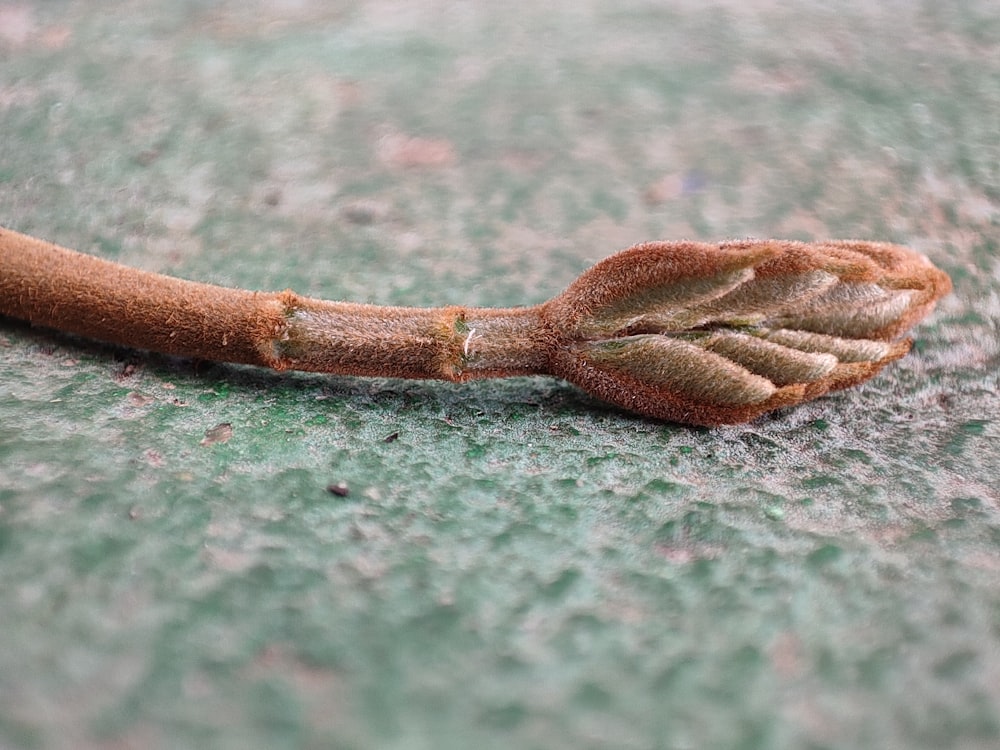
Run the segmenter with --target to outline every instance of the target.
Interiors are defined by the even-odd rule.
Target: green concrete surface
[[[445,748],[747,748],[1000,748],[1000,14],[995,3],[562,0],[550,3],[264,0],[82,2],[0,0],[0,224],[128,264],[204,281],[391,304],[522,304],[549,298],[596,260],[640,240],[755,236],[885,239],[917,247],[953,276],[956,291],[916,333],[914,353],[865,385],[745,426],[706,430],[642,420],[594,401],[564,383],[538,378],[461,385],[279,374],[126,351],[0,319],[0,748]]]

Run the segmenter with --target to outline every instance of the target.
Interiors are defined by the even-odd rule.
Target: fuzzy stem
[[[541,372],[546,360],[544,331],[537,307],[499,309],[386,307],[311,299],[289,292],[268,293],[226,288],[154,274],[76,252],[5,229],[0,229],[0,313],[76,334],[126,346],[203,359],[340,374],[460,380]]]
[[[343,374],[416,378],[435,378],[454,381],[538,373],[543,372],[547,361],[546,341],[538,307],[495,309],[454,307],[432,308],[388,307],[308,299],[286,292],[284,296],[288,327],[275,348],[280,362],[275,367]]]

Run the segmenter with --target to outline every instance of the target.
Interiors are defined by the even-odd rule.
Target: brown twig
[[[539,306],[495,309],[455,306],[429,309],[378,306],[310,299],[289,291],[270,293],[231,289],[149,273],[76,252],[0,228],[0,313],[41,325],[131,347],[211,360],[351,375],[454,380],[534,374],[562,377],[596,396],[646,416],[706,426],[739,422],[864,381],[909,350],[910,341],[897,339],[952,288],[947,276],[914,251],[885,243],[855,242],[800,243],[770,240],[720,243],[647,243],[619,253],[589,269],[562,294]]]

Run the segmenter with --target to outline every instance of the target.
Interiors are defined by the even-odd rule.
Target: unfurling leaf
[[[677,421],[708,425],[746,421],[772,409],[800,402],[865,380],[910,349],[910,341],[895,339],[928,312],[951,287],[947,276],[914,251],[885,243],[841,242],[810,244],[766,240],[711,245],[699,243],[648,243],[611,257],[587,272],[563,294],[544,306],[544,314],[565,337],[551,371],[609,401],[646,415]]]

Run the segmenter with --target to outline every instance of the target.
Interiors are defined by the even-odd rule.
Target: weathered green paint
[[[957,291],[917,333],[915,352],[867,385],[745,427],[707,430],[644,422],[543,378],[451,385],[274,374],[127,352],[0,321],[0,738],[3,748],[203,747],[626,748],[974,748],[1000,743],[1000,521],[998,427],[997,131],[1000,114],[1000,25],[989,1],[940,5],[801,2],[787,9],[734,2],[686,6],[636,2],[488,5],[149,2],[106,8],[66,2],[0,5],[0,224],[138,266],[210,281],[378,303],[499,305],[538,302],[560,290],[591,262],[642,239],[851,236],[914,243],[954,276]],[[379,138],[401,134],[450,143],[449,163],[405,169]],[[205,439],[221,423],[233,426],[228,441]]]

